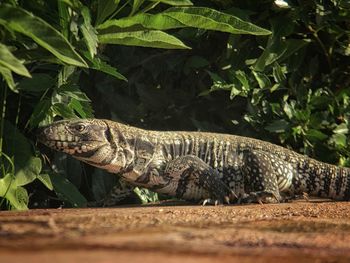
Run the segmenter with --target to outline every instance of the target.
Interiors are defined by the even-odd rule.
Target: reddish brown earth
[[[63,209],[33,210],[25,212],[0,212],[0,262],[88,262],[141,262],[145,263],[158,261],[167,262],[221,262],[228,260],[242,263],[249,262],[257,263],[262,262],[350,262],[350,202],[296,202],[287,204],[232,206],[152,206],[91,209]]]

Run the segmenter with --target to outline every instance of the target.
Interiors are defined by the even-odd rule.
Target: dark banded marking
[[[118,149],[118,147],[116,143],[116,138],[113,137],[113,132],[112,134],[110,126],[106,123],[107,128],[104,133],[106,138],[109,143],[111,148],[113,149],[113,153],[110,153],[114,155],[112,156],[115,156]],[[119,133],[120,135],[120,132]]]
[[[329,166],[322,168],[322,172],[323,176],[321,176],[321,180],[323,180],[323,191],[325,195],[325,196],[329,196],[331,183],[332,179],[332,174],[331,174]]]
[[[185,193],[187,189],[191,175],[194,171],[193,167],[190,167],[184,171],[183,172],[180,177],[178,181],[178,184],[176,190],[176,197],[181,198]]]
[[[344,193],[344,200],[350,201],[350,177],[348,172],[347,174],[347,182],[346,187]]]

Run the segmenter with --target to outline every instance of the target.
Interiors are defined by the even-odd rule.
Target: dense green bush
[[[350,92],[350,40],[350,5],[348,1],[228,1],[192,1],[187,0],[169,1],[130,1],[102,0],[81,1],[73,0],[43,1],[36,0],[22,1],[0,1],[0,71],[2,78],[0,99],[2,112],[0,135],[0,196],[4,197],[1,206],[19,209],[29,207],[85,206],[87,201],[100,201],[116,182],[117,177],[81,164],[67,156],[51,152],[35,143],[35,127],[52,122],[55,118],[92,117],[107,118],[150,129],[162,129],[201,130],[232,133],[259,138],[281,144],[328,162],[347,165],[349,156],[348,136]],[[138,191],[141,198],[148,196]]]

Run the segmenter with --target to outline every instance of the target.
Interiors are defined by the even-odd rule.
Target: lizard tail
[[[299,167],[299,171],[296,182],[297,182],[296,188],[299,188],[300,192],[305,192],[311,196],[315,196],[334,199],[335,200],[342,200],[346,201],[350,200],[350,168],[340,167],[320,162],[314,161],[307,164],[304,163],[303,167]]]
[[[349,201],[350,199],[350,168],[344,167],[336,167],[335,171],[333,174],[329,174],[326,179],[326,181],[330,183],[326,183],[324,187],[329,197],[336,200],[340,200]],[[328,191],[327,189],[328,186]]]

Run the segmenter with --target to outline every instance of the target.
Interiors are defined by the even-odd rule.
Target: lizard
[[[329,198],[336,200],[350,200],[350,168],[341,167],[321,162],[283,147],[264,141],[248,137],[217,133],[178,131],[155,131],[147,130],[104,119],[72,119],[54,122],[50,125],[39,128],[37,137],[40,142],[51,148],[68,154],[79,160],[91,165],[120,175],[123,180],[134,186],[140,186],[162,194],[184,200],[213,204],[246,203],[271,203],[282,202],[304,194],[311,196]]]

